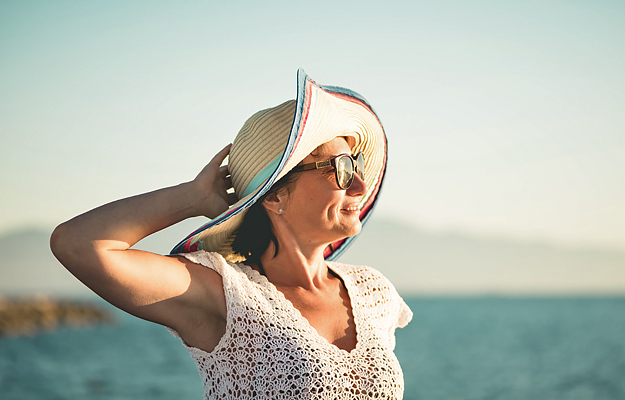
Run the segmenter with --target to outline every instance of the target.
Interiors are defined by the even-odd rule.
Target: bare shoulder
[[[227,311],[226,299],[223,287],[223,278],[219,266],[211,264],[212,260],[207,253],[191,259],[177,255],[168,257],[183,265],[189,276],[189,288],[174,303],[171,311],[167,311],[168,318],[166,322],[161,324],[174,328],[187,345],[209,351],[213,349],[225,331]]]
[[[205,309],[212,314],[225,319],[226,315],[226,302],[224,290],[223,275],[223,266],[214,264],[216,260],[208,258],[206,253],[203,259],[212,261],[213,265],[208,265],[201,259],[190,259],[183,256],[170,256],[177,259],[184,264],[190,276],[189,289],[190,299],[191,305],[200,309]]]
[[[184,337],[184,333],[191,329],[216,323],[226,318],[226,301],[223,286],[223,279],[218,267],[200,259],[187,258],[179,255],[165,256],[158,260],[170,265],[171,269],[161,268],[154,271],[157,275],[162,274],[154,284],[158,286],[163,285],[163,289],[154,293],[161,296],[160,301],[148,302],[147,306],[154,309],[155,317],[151,319],[151,315],[139,315],[139,317],[150,320],[174,328]]]

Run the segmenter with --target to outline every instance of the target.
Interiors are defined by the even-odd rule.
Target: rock
[[[25,335],[30,336],[43,331],[50,331],[64,326],[75,327],[91,326],[100,323],[110,323],[114,321],[111,313],[99,306],[86,302],[59,300],[43,296],[37,296],[30,298],[19,298],[9,299],[0,297],[0,336],[20,336]]]

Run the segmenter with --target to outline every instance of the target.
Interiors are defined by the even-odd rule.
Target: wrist
[[[204,210],[207,199],[206,194],[192,181],[179,184],[176,188],[179,190],[180,194],[179,196],[182,207],[184,209],[185,219],[195,217],[206,215]]]
[[[226,210],[228,206],[224,199],[208,190],[198,182],[194,181],[190,181],[180,185],[182,188],[185,204],[188,208],[187,212],[189,213],[187,218],[200,216],[204,216],[212,220]]]

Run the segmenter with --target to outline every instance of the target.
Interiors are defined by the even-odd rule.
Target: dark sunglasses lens
[[[364,156],[362,152],[361,152],[357,154],[356,159],[356,169],[361,179],[364,180],[365,176],[364,175],[365,168],[364,163]]]
[[[338,186],[342,189],[347,189],[351,184],[353,179],[354,169],[352,161],[350,157],[346,156],[342,156],[337,158],[336,163],[336,175]]]

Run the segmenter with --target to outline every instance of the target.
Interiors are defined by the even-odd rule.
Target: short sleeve
[[[398,293],[393,284],[376,269],[366,266],[353,266],[335,263],[333,267],[340,267],[357,288],[360,297],[370,310],[379,306],[379,311],[382,318],[375,322],[382,329],[387,333],[389,338],[394,342],[394,331],[398,328],[404,327],[411,321],[413,314],[409,307]]]
[[[413,314],[411,310],[399,294],[397,294],[398,310],[398,315],[396,321],[396,328],[403,328],[412,320]]]
[[[204,266],[213,270],[223,277],[225,277],[226,273],[225,269],[227,264],[221,255],[217,253],[213,253],[200,250],[195,252],[190,253],[186,253],[178,254],[197,264]]]

